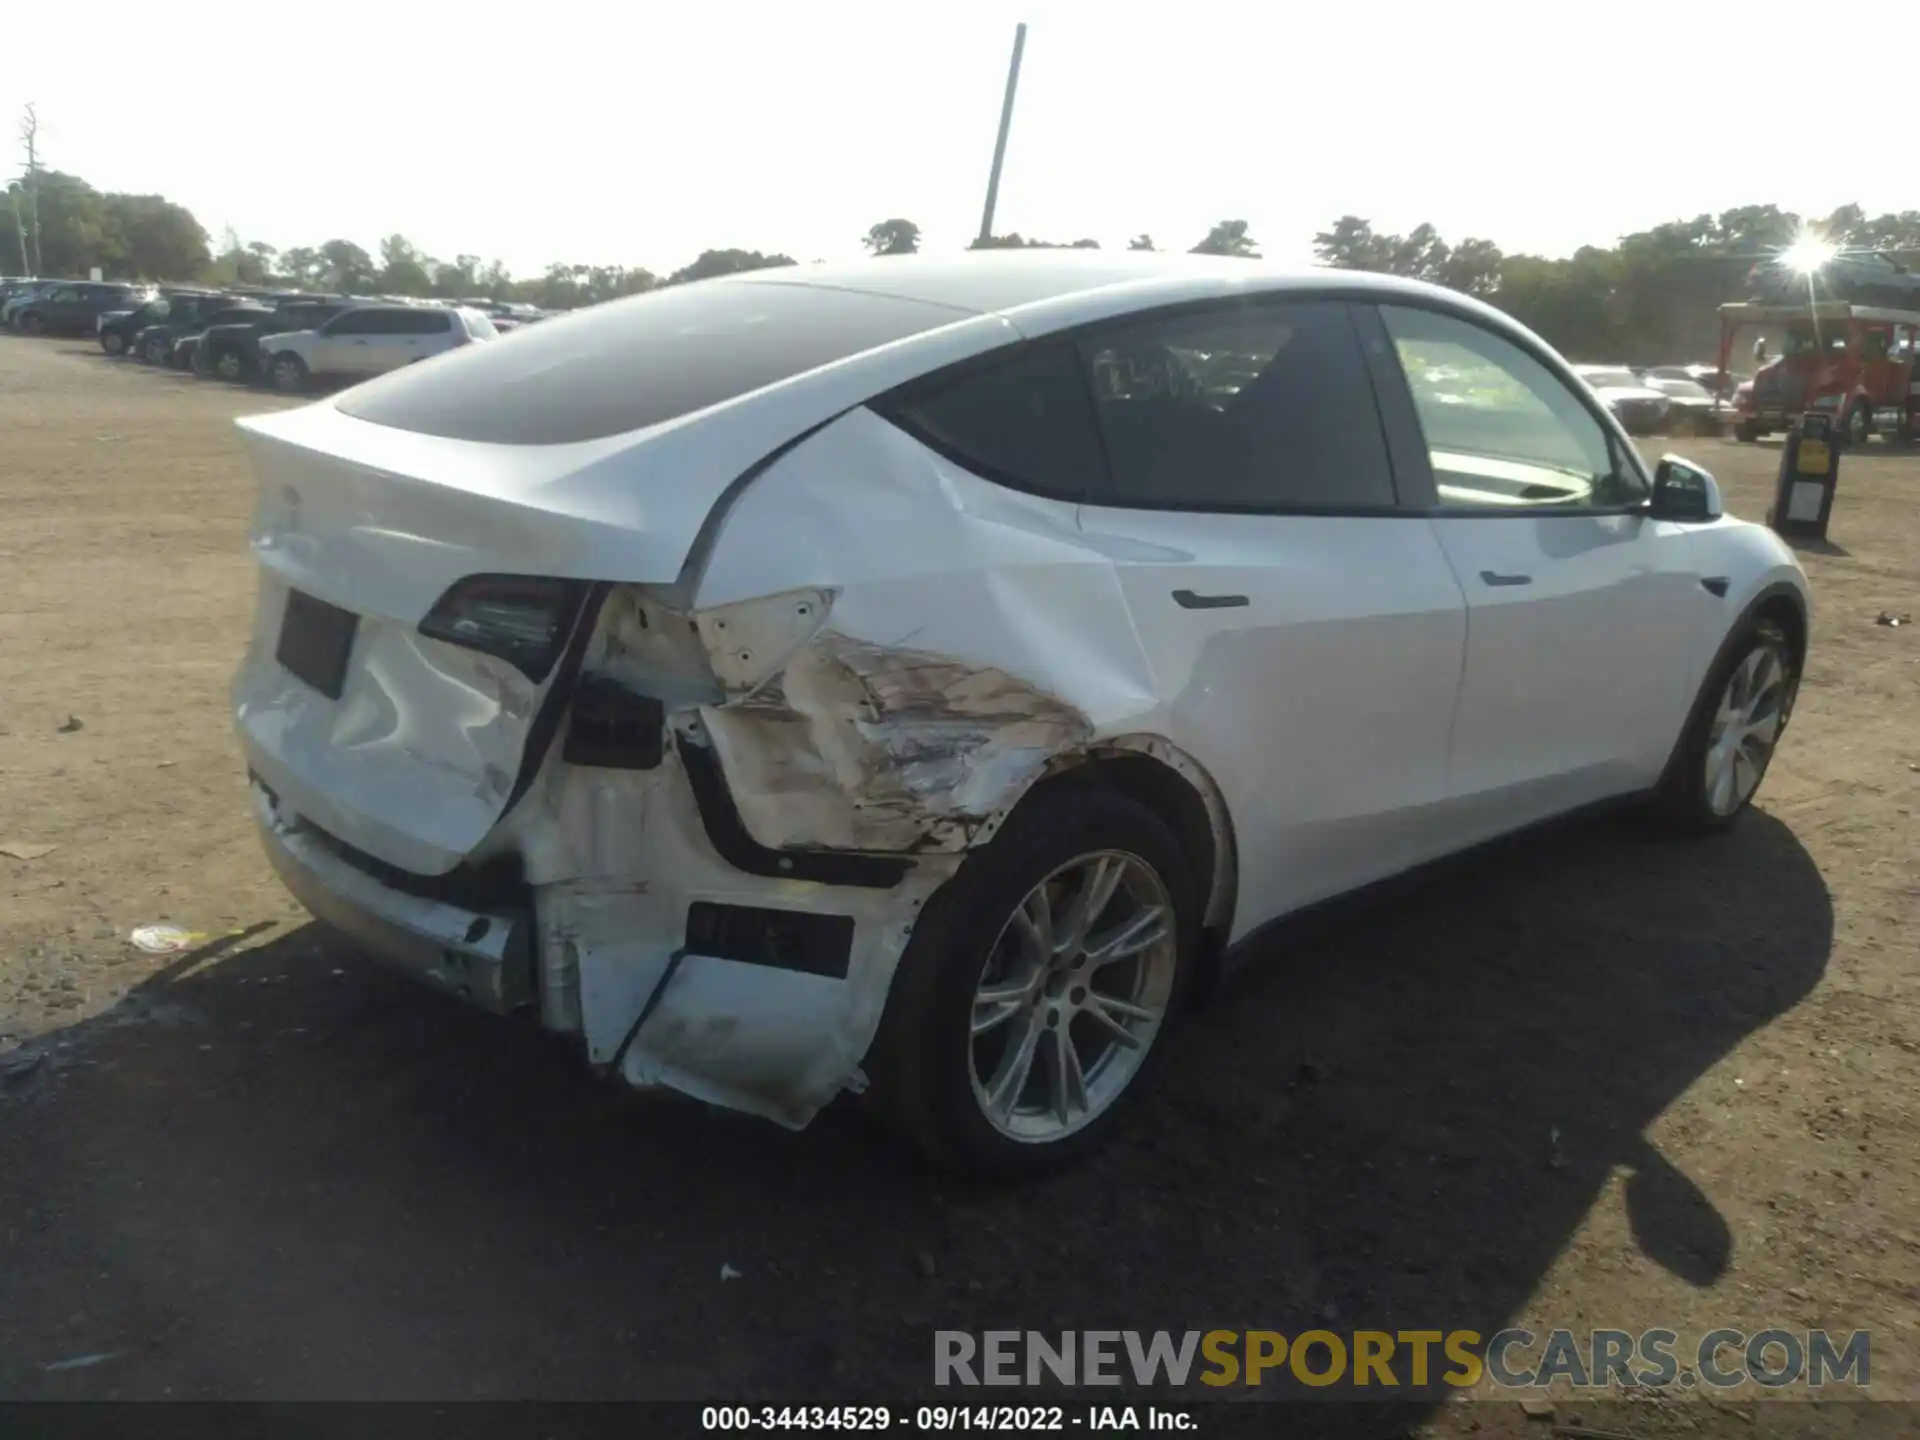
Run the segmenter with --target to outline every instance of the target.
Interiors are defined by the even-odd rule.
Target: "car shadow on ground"
[[[93,359],[105,364],[121,367],[131,373],[143,373],[164,380],[178,382],[202,378],[189,369],[179,369],[166,365],[141,360],[129,354],[110,355],[96,345],[66,345],[60,347],[60,353]]]
[[[250,950],[187,956],[99,1017],[59,1034],[0,1104],[0,1390],[15,1397],[860,1398],[928,1393],[934,1329],[1497,1329],[1524,1304],[1617,1169],[1634,1238],[1645,1255],[1694,1286],[1712,1284],[1740,1259],[1713,1199],[1654,1151],[1642,1132],[1732,1046],[1804,997],[1825,970],[1835,923],[1825,882],[1787,826],[1757,811],[1726,837],[1691,843],[1649,839],[1617,820],[1586,822],[1486,854],[1357,912],[1289,926],[1170,1041],[1156,1085],[1105,1149],[1071,1172],[1011,1189],[966,1185],[935,1175],[840,1108],[800,1135],[682,1103],[637,1098],[591,1079],[564,1042],[464,1008],[377,968],[324,928],[302,924]],[[1315,1433],[1377,1434],[1417,1422],[1433,1395],[1392,1408],[1335,1403],[1316,1416]],[[1581,1317],[1585,1325],[1658,1323],[1626,1315]],[[74,1356],[108,1356],[82,1369],[45,1369]]]

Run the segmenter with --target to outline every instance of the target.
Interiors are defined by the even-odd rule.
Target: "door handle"
[[[1172,597],[1179,606],[1188,609],[1206,609],[1247,607],[1250,602],[1246,595],[1236,594],[1202,595],[1187,589],[1177,589],[1172,592]]]
[[[1532,576],[1523,574],[1505,575],[1489,570],[1480,571],[1480,577],[1486,585],[1497,587],[1522,586],[1532,584]]]

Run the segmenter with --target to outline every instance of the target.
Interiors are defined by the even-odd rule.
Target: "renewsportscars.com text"
[[[1581,1388],[1730,1388],[1750,1383],[1766,1387],[1849,1385],[1864,1388],[1870,1383],[1870,1334],[1860,1330],[1837,1336],[1821,1330],[1709,1330],[1688,1343],[1670,1329],[1535,1332],[1515,1327],[1485,1337],[1471,1330],[1241,1331],[935,1331],[934,1380],[937,1386],[1248,1386],[1266,1383],[1309,1387],[1420,1388],[1436,1385],[1467,1389],[1486,1380],[1501,1388],[1535,1388],[1558,1381]]]

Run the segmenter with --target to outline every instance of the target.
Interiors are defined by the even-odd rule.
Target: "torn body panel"
[[[1085,745],[1092,726],[1075,708],[996,668],[977,669],[921,650],[893,650],[828,631],[802,649],[779,677],[745,704],[714,707],[703,716],[741,817],[756,840],[769,847],[948,852],[964,849],[988,818],[1007,807],[1056,757]]]
[[[663,1086],[797,1128],[842,1089],[859,1085],[858,1070],[921,905],[958,866],[958,857],[929,857],[890,889],[875,890],[744,874],[714,851],[677,749],[669,747],[654,771],[606,771],[552,760],[487,847],[523,855],[536,911],[536,981],[543,1025],[582,1038],[589,1060],[641,1088]],[[769,943],[751,960],[702,952],[688,920],[694,907],[848,917],[853,926],[841,977],[810,972]]]

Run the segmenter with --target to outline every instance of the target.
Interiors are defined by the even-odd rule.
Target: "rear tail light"
[[[539,577],[484,575],[469,577],[452,586],[436,603],[418,628],[424,635],[503,659],[536,683],[543,682],[556,664],[578,620],[589,587],[583,582]]]

